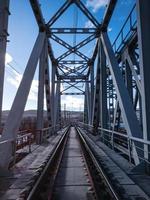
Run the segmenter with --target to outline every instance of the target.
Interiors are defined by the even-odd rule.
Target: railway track
[[[74,127],[70,127],[65,133],[57,146],[51,156],[44,169],[38,179],[29,193],[27,200],[75,200],[79,199],[86,200],[119,200],[119,199],[113,188],[97,162],[92,152],[88,146],[85,140],[80,132],[80,130]]]

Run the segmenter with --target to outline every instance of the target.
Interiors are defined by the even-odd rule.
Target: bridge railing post
[[[129,137],[127,138],[128,144],[128,153],[129,161],[131,164],[132,160],[132,141]]]
[[[11,142],[12,146],[12,150],[13,162],[13,166],[15,166],[16,160],[16,140],[15,140]]]
[[[112,148],[114,151],[114,132],[112,130],[111,137]]]

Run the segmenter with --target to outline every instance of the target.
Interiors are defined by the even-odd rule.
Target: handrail
[[[18,140],[32,135],[32,133],[28,133],[26,134],[17,136],[17,138],[15,139],[9,139],[0,141],[0,144],[3,144],[11,142],[16,142]]]
[[[135,4],[129,14],[120,31],[117,36],[112,45],[115,52],[116,53],[118,52],[121,47],[126,41],[129,37],[130,33],[132,33],[135,28],[137,23],[137,19],[134,20],[133,18],[133,14],[136,10],[136,4]],[[124,35],[124,31],[128,24],[129,22],[129,29],[128,33],[126,33],[125,37]],[[120,45],[119,44],[117,48],[116,45],[116,44],[120,37],[121,40]]]
[[[149,156],[147,155],[150,155],[150,152],[147,147],[147,150],[146,150],[143,148],[139,148],[135,142],[140,143],[144,146],[148,147],[148,145],[150,148],[150,141],[147,141],[141,138],[137,138],[132,136],[126,135],[120,132],[116,132],[116,131],[99,127],[98,127],[97,131],[102,131],[101,137],[103,141],[109,143],[111,145],[112,149],[116,148],[120,150],[119,146],[128,150],[129,161],[131,162],[132,160],[132,155],[134,154],[133,147],[133,141],[135,146],[136,147],[140,149],[139,150],[143,152],[143,157],[140,157],[141,160],[145,160],[148,163],[150,163],[150,161],[148,159]],[[94,129],[94,126],[82,123],[83,122],[79,122],[79,127],[81,124],[81,127],[88,131],[92,132],[91,128]],[[117,136],[121,136],[119,137],[115,137],[115,135]],[[108,133],[111,135],[108,135],[106,134]],[[106,137],[105,137],[106,135],[108,136]]]
[[[137,138],[132,136],[126,135],[122,133],[112,130],[99,127],[98,126],[98,130],[100,130],[115,134],[116,135],[118,135],[124,137],[128,139],[130,139],[136,142],[140,142],[144,144],[150,145],[150,141],[145,141],[145,140],[141,138]],[[94,126],[82,123],[81,121],[80,124],[86,125],[92,128],[94,128]]]
[[[104,131],[115,134],[116,135],[118,135],[126,138],[129,139],[133,140],[135,142],[140,142],[144,144],[150,145],[150,141],[145,141],[145,140],[141,138],[137,138],[132,136],[126,135],[116,131],[112,130],[99,127],[98,126],[98,130]],[[92,128],[94,128],[94,126],[88,124],[84,124],[85,123],[79,122],[81,123],[84,125],[86,125]]]

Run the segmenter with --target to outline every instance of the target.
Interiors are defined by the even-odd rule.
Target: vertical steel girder
[[[49,63],[48,54],[45,55],[47,55],[46,58],[45,73],[45,87],[46,99],[47,115],[48,122],[48,126],[51,126],[52,122],[51,115],[52,110],[51,112],[51,98],[50,87],[50,83],[49,68]],[[47,45],[46,48],[47,54],[48,52]]]
[[[108,37],[107,33],[102,33],[101,37],[105,53],[107,58],[109,62],[111,75],[112,75],[113,81],[117,95],[118,101],[119,99],[119,104],[121,109],[123,121],[124,121],[127,132],[129,136],[133,136],[135,137],[142,138],[142,132],[137,119],[136,114],[132,105],[132,103],[127,90],[124,83],[119,67],[114,53],[110,42]],[[134,148],[134,160],[136,164],[139,164],[139,158],[137,154],[137,150],[138,149]]]
[[[54,63],[52,63],[52,67],[51,80],[51,114],[52,124],[54,127],[54,119],[55,121],[54,116],[55,108],[54,110],[55,106],[55,79],[56,69],[57,65]]]
[[[59,111],[60,107],[59,102],[60,104],[60,98],[59,100],[60,96],[60,82],[58,81],[56,85],[56,91],[55,100],[54,115],[54,126],[56,126],[56,125],[59,120],[58,120],[60,116],[59,115]]]
[[[141,0],[137,0],[137,13],[138,33],[139,53],[140,57],[139,59],[140,63],[141,83],[141,88],[142,88],[141,92],[142,104],[143,126],[143,134],[144,140],[150,140],[150,86],[149,82],[150,66],[150,54],[149,56],[150,48],[150,37],[149,39],[150,33],[150,26],[149,24],[150,14],[149,10],[150,6],[150,1],[148,0],[144,0],[144,2]],[[143,146],[145,147],[145,158],[149,159],[148,150],[147,146]]]
[[[125,62],[125,66],[126,64],[125,69],[125,83],[129,93],[130,97],[133,103],[133,93],[132,78],[132,72],[131,71],[128,63],[126,59]]]
[[[85,92],[84,99],[84,123],[87,124],[88,124],[88,110],[87,99],[86,94]]]
[[[90,115],[91,113],[90,120],[90,124],[92,124],[93,115],[93,111],[94,99],[94,63],[91,63],[90,67],[89,65],[90,69],[90,101],[91,110],[90,113],[91,111]]]
[[[44,89],[45,73],[46,57],[46,51],[45,44],[44,44],[40,58],[39,67],[39,77],[38,94],[38,101],[37,105],[38,103],[37,110],[37,130],[39,130],[43,129],[43,128],[44,123],[43,125],[44,120],[43,119],[44,115],[43,117],[44,111],[43,113],[44,109]],[[40,135],[37,135],[36,137],[36,141],[39,145],[40,141],[41,143],[40,139]]]
[[[91,100],[90,95],[89,84],[87,81],[85,84],[85,97],[86,99],[85,100],[87,104],[87,112],[88,124],[90,124],[91,112],[92,112],[91,109]]]
[[[93,110],[93,123],[92,123],[94,127],[94,131],[96,132],[99,125],[100,117],[100,41],[99,39],[98,52],[97,68],[96,77],[96,82],[94,95]]]
[[[103,128],[107,128],[107,118],[108,114],[107,105],[107,82],[106,65],[106,58],[103,47],[101,40],[100,41],[100,112],[101,110],[100,115],[100,119],[101,127]]]
[[[56,120],[57,124],[59,124],[61,128],[61,98],[60,87],[60,83],[59,81],[58,90],[58,103],[57,114],[58,118],[57,116],[57,122]]]
[[[10,15],[9,10],[9,0],[1,0],[0,3],[0,128],[1,126],[2,110],[3,93],[4,78],[5,68],[5,60],[6,48],[7,40],[8,32],[7,34],[8,24],[8,16]]]
[[[19,87],[13,103],[6,122],[2,135],[2,140],[16,139],[17,129],[18,131],[19,127],[22,117],[26,103],[31,86],[32,81],[34,76],[38,61],[39,58],[43,48],[44,42],[46,38],[46,36],[45,32],[40,32],[38,36],[31,54],[24,73],[22,80]],[[7,168],[9,164],[11,158],[12,148],[11,142],[10,141],[7,145],[1,146],[2,150],[0,152],[1,159],[0,162],[0,167],[5,167]]]
[[[141,84],[139,79],[138,76],[138,75],[134,67],[135,63],[133,63],[132,58],[132,54],[131,56],[128,50],[127,51],[125,54],[126,54],[126,58],[129,65],[131,71],[136,82],[138,89],[141,95],[141,89],[142,91],[141,87]]]

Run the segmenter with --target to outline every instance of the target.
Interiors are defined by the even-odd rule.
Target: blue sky
[[[15,72],[10,66],[6,65],[4,91],[3,106],[3,110],[7,110],[10,109],[17,90],[19,84],[30,54],[38,33],[38,27],[35,20],[33,13],[28,0],[10,0],[10,10],[11,14],[9,18],[9,26],[8,31],[10,35],[8,39],[7,50],[12,59],[12,60],[9,64],[17,70]],[[115,12],[109,25],[109,35],[112,42],[117,35],[128,14],[133,6],[136,0],[118,0]],[[52,27],[72,27],[74,22],[74,12],[77,11],[78,13],[78,27],[91,27],[93,26],[88,20],[78,9],[72,6],[66,12]],[[87,7],[97,19],[100,23],[102,20],[105,9],[105,7],[109,0],[82,0]],[[50,19],[57,10],[64,2],[64,0],[59,0],[55,1],[49,0],[40,0],[41,7],[46,22]],[[36,109],[37,105],[38,69],[37,69],[32,85],[31,91],[29,97],[26,107],[26,109]],[[83,97],[68,96],[62,99],[62,104],[67,103],[67,109],[74,110],[83,110]],[[61,47],[54,42],[51,43],[53,47],[55,56],[57,57],[66,50]],[[84,48],[82,50],[86,55],[90,56],[95,42],[92,42]],[[62,36],[69,44],[73,45],[73,36],[68,37]],[[83,40],[82,36],[77,36],[77,44],[82,38]]]

